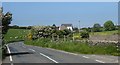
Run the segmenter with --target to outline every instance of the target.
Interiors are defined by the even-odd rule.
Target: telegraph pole
[[[80,20],[79,22],[79,34],[80,32]]]

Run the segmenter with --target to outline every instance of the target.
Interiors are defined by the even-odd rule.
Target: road
[[[93,55],[77,54],[71,53],[63,51],[52,49],[48,48],[44,48],[35,46],[26,45],[22,42],[15,42],[13,43],[9,43],[11,44],[7,45],[8,49],[8,53],[11,54],[7,56],[3,61],[3,63],[14,63],[12,64],[17,63],[118,63],[118,57],[114,56],[100,55]]]

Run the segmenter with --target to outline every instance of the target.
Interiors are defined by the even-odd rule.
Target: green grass
[[[15,41],[22,40],[23,40],[26,35],[28,34],[29,30],[23,29],[9,29],[7,33],[4,38],[5,42]],[[16,37],[16,38],[15,39],[15,37]]]
[[[120,32],[117,30],[113,30],[115,31],[109,31],[97,32],[90,32],[89,34],[90,36],[97,35],[111,35],[120,34]],[[74,37],[80,39],[82,39],[80,37],[80,33],[74,33]]]
[[[63,41],[51,42],[51,40],[49,39],[38,39],[33,41],[31,40],[25,40],[25,44],[37,46],[43,47],[52,48],[60,50],[64,50],[64,51],[76,53],[85,54],[98,54],[107,55],[105,54],[109,55],[120,55],[120,54],[117,53],[119,52],[115,49],[118,49],[114,46],[116,45],[112,45],[100,46],[101,45],[95,46],[91,46],[86,43],[74,42],[76,41],[72,42],[74,41]]]

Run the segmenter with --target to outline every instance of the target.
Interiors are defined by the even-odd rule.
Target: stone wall
[[[98,41],[96,40],[101,41],[118,41],[119,37],[117,34],[115,35],[94,35],[90,36],[89,40],[95,40]]]

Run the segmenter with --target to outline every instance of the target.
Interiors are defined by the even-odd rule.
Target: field
[[[4,40],[5,38],[5,42],[16,41],[23,40],[26,35],[28,34],[29,30],[21,29],[9,29],[7,33],[7,35],[6,33]]]

